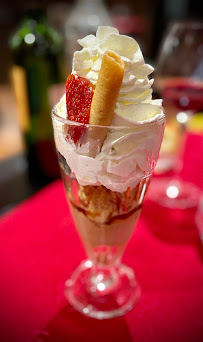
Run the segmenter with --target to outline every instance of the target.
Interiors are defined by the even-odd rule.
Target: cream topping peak
[[[102,57],[107,50],[112,51],[120,55],[121,58],[125,64],[125,68],[123,80],[120,91],[117,103],[121,103],[136,104],[142,102],[150,103],[152,98],[152,91],[151,87],[154,81],[148,79],[148,75],[152,73],[154,69],[149,65],[145,63],[142,53],[138,44],[133,38],[119,34],[118,30],[114,28],[106,26],[102,26],[97,29],[96,36],[89,35],[82,39],[78,39],[78,43],[84,48],[80,51],[75,51],[73,58],[73,74],[86,78],[93,84],[97,84],[98,75],[101,65]]]

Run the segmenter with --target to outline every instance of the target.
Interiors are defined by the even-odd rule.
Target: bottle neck
[[[90,6],[88,5],[94,6],[103,5],[103,1],[101,0],[77,0],[76,5],[77,6],[81,6],[81,5],[83,6],[85,5],[88,6],[86,5]]]
[[[26,17],[35,19],[35,20],[43,18],[46,18],[46,9],[45,0],[29,0],[25,6],[25,12],[24,16]]]
[[[44,9],[28,9],[25,13],[25,17],[29,19],[39,20],[40,19],[46,19],[46,13]]]

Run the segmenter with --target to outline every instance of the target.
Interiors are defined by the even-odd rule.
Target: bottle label
[[[17,106],[17,112],[19,124],[22,131],[25,132],[29,131],[30,125],[30,115],[28,99],[28,91],[27,86],[26,73],[24,69],[20,66],[14,65],[11,70],[11,78],[13,85],[16,100]]]

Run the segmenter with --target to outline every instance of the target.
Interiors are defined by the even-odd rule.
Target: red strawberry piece
[[[66,98],[67,116],[69,120],[80,123],[85,124],[89,124],[90,108],[93,95],[93,90],[92,86],[90,82],[84,78],[77,76],[76,78],[72,73],[68,78],[66,82]],[[70,126],[68,130],[68,138],[71,138],[76,144],[81,137],[84,132],[85,127],[81,126],[75,127],[77,126]]]

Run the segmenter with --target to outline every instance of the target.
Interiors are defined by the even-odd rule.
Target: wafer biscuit
[[[91,105],[90,114],[90,119],[89,121],[90,125],[105,126],[110,126],[112,119],[113,119],[116,103],[122,82],[124,71],[124,63],[120,57],[115,52],[107,51],[104,55],[102,60],[101,69],[100,69],[96,86]],[[99,151],[108,132],[108,128],[89,127],[86,137],[86,141],[90,141],[90,146],[88,156],[94,157]]]
[[[104,55],[102,61],[101,68],[98,77],[98,79],[95,90],[91,105],[90,116],[89,124],[93,125],[98,125],[109,126],[113,118],[117,99],[122,82],[124,71],[124,63],[121,59],[120,56],[113,52],[107,51]]]

